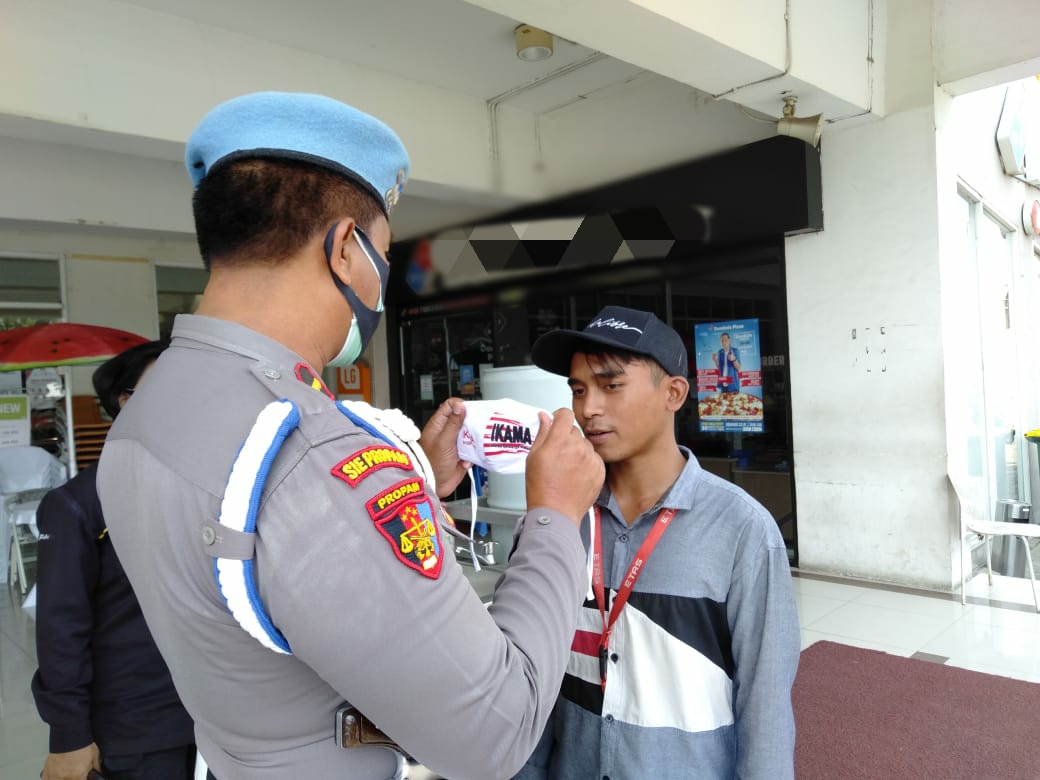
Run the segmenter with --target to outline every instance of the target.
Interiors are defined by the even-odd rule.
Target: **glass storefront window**
[[[58,258],[0,255],[0,330],[62,320],[63,314],[60,262]]]
[[[403,371],[398,404],[421,426],[439,403],[450,395],[480,398],[479,361],[484,360],[499,368],[530,363],[530,347],[540,335],[557,328],[583,328],[605,305],[620,305],[654,312],[678,331],[691,352],[690,359],[693,368],[694,325],[743,318],[759,320],[762,357],[761,377],[766,431],[754,434],[700,433],[697,402],[691,398],[677,416],[677,441],[691,448],[704,467],[743,487],[773,514],[788,545],[790,557],[796,563],[796,535],[784,289],[779,250],[771,247],[734,260],[728,257],[714,258],[703,266],[692,260],[682,264],[604,269],[594,275],[564,279],[550,275],[532,281],[526,290],[510,288],[507,295],[484,294],[484,299],[466,308],[461,301],[425,302],[421,307],[399,312],[399,333]],[[472,375],[476,379],[471,389],[466,380]]]

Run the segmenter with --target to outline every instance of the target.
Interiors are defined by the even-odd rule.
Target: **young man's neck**
[[[667,438],[651,450],[622,461],[610,463],[607,468],[606,480],[626,523],[631,524],[661,499],[679,476],[686,464],[686,460],[678,448],[674,438]]]

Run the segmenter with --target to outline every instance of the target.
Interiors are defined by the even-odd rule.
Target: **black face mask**
[[[353,233],[359,245],[379,277],[379,292],[377,309],[370,308],[364,304],[350,286],[342,282],[332,270],[332,249],[336,224],[328,231],[324,244],[325,253],[334,282],[341,293],[351,307],[354,318],[346,341],[339,354],[328,363],[329,366],[345,366],[354,363],[369,344],[379,324],[383,310],[383,301],[389,277],[389,268],[387,263],[383,262],[371,241],[359,227],[355,226]],[[355,334],[355,321],[357,326],[357,334]]]

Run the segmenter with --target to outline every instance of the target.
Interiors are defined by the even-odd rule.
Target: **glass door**
[[[1023,429],[1017,424],[1018,408],[1019,363],[1017,356],[1012,278],[1013,249],[1009,230],[984,208],[977,210],[977,269],[978,313],[983,381],[988,470],[988,484],[991,502],[1003,499],[1021,500],[1025,497],[1024,470],[1019,468],[1020,455],[1025,456],[1024,450],[1020,452]]]

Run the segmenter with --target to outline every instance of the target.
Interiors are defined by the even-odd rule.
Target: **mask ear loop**
[[[477,495],[477,484],[473,466],[470,466],[467,471],[470,480],[471,490],[471,517],[469,534],[468,538],[469,542],[469,550],[475,573],[479,572],[481,568],[475,548],[475,530],[477,523],[477,508],[478,504]]]
[[[590,541],[587,556],[587,561],[588,591],[585,598],[589,601],[592,601],[596,599],[593,587],[593,557],[595,553],[596,535],[596,524],[595,520],[594,507],[591,507],[588,513],[589,525],[589,535]]]

